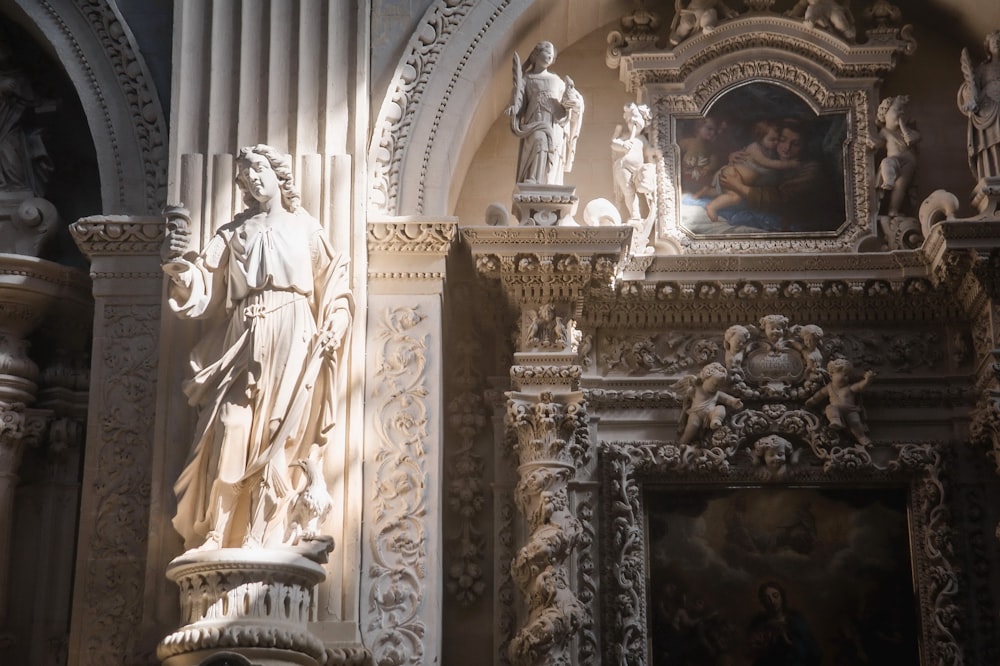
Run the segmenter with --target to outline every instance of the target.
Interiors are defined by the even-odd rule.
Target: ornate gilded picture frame
[[[787,461],[779,477],[769,473],[767,461],[753,461],[754,442],[720,460],[669,442],[603,442],[598,462],[604,491],[601,500],[603,599],[601,618],[605,663],[648,665],[672,663],[726,663],[697,660],[735,658],[737,663],[754,663],[778,637],[767,619],[769,603],[785,610],[787,638],[799,649],[834,656],[892,653],[899,664],[953,663],[962,654],[956,635],[958,578],[951,546],[942,461],[943,444],[933,442],[877,444],[870,449],[873,458],[858,457],[848,449],[821,450],[826,462]],[[888,615],[876,603],[888,595],[896,605]],[[779,515],[766,510],[781,505]],[[747,462],[730,466],[729,459]]]

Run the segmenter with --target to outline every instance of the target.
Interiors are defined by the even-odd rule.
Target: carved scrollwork
[[[426,317],[417,307],[398,307],[384,310],[377,325],[378,348],[375,374],[381,384],[372,392],[375,417],[374,421],[380,444],[375,460],[373,517],[370,538],[372,558],[368,574],[371,580],[368,598],[371,621],[367,628],[372,653],[377,663],[418,664],[422,661],[425,627],[419,612],[425,594],[426,572],[427,507],[424,492],[427,486],[426,443],[428,437],[427,334],[419,327]]]
[[[369,222],[367,230],[367,244],[369,252],[386,252],[399,253],[404,252],[445,254],[456,236],[457,226],[451,222],[404,222]]]

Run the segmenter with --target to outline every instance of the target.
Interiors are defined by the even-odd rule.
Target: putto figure
[[[538,43],[523,64],[515,52],[513,59],[513,75],[514,83],[511,103],[506,112],[511,118],[511,130],[521,140],[517,166],[517,182],[541,185],[563,185],[564,173],[571,171],[584,110],[584,100],[569,77],[562,78],[547,70],[556,59],[556,50],[551,42],[543,41]]]
[[[975,178],[1000,177],[1000,29],[988,34],[985,39],[986,60],[974,67],[968,49],[963,49],[961,56],[961,65],[964,81],[958,92],[959,109],[968,116],[968,152],[970,167]]]
[[[879,105],[876,116],[876,123],[879,129],[876,139],[869,146],[874,149],[885,149],[886,156],[880,161],[877,187],[889,193],[888,215],[893,216],[899,215],[917,167],[916,145],[921,137],[908,117],[909,96],[905,95],[886,97]]]
[[[686,418],[682,418],[680,444],[685,445],[689,444],[704,430],[716,430],[722,427],[727,414],[727,407],[738,410],[744,406],[741,400],[721,390],[722,385],[728,379],[728,372],[721,363],[713,362],[705,366],[698,376],[689,375],[676,383],[674,387],[684,392],[684,410]]]
[[[286,516],[302,473],[294,464],[320,452],[336,417],[336,371],[353,314],[347,261],[330,246],[321,225],[300,207],[300,196],[294,184],[288,159],[270,146],[258,145],[242,149],[237,156],[237,182],[248,208],[220,228],[199,255],[187,249],[190,237],[183,212],[169,218],[163,268],[171,279],[169,305],[181,317],[207,320],[210,326],[191,354],[194,376],[184,387],[190,403],[200,410],[190,459],[175,485],[179,505],[173,523],[189,548],[264,547],[284,545]]]
[[[870,442],[862,416],[861,394],[875,377],[875,372],[870,370],[865,372],[862,379],[852,383],[853,364],[847,359],[840,358],[829,361],[827,368],[831,381],[806,401],[806,407],[813,407],[827,402],[824,412],[832,429],[839,430],[848,429],[862,446],[868,446]]]
[[[624,201],[629,222],[641,221],[644,217],[640,202],[640,193],[645,198],[647,215],[653,212],[656,188],[656,151],[646,140],[645,131],[652,118],[649,106],[632,103],[624,107],[625,130],[621,125],[617,126],[611,144],[614,157],[613,172],[616,191]]]

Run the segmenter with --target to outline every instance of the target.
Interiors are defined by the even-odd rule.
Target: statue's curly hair
[[[240,149],[236,159],[237,165],[241,162],[249,162],[254,155],[265,158],[278,180],[282,198],[282,206],[290,212],[297,212],[301,205],[301,196],[293,178],[290,159],[272,147],[265,144],[258,144]],[[243,200],[248,209],[255,210],[259,209],[259,203],[252,196],[243,178],[238,174],[236,178],[237,183],[243,192]]]

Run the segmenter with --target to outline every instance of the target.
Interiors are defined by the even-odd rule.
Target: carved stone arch
[[[475,149],[502,109],[507,97],[490,94],[489,86],[499,71],[509,76],[511,53],[516,50],[523,55],[541,38],[550,41],[560,50],[604,24],[612,13],[595,0],[562,0],[556,3],[520,0],[437,0],[425,13],[400,60],[378,111],[369,152],[368,200],[372,211],[388,215],[448,215],[461,179],[475,151],[463,148],[470,144]],[[572,10],[572,28],[565,17]],[[406,180],[403,174],[420,174]],[[620,3],[626,12],[630,3]]]
[[[162,108],[147,68],[129,29],[112,0],[7,0],[0,7],[10,18],[27,29],[50,51],[65,70],[81,102],[92,136],[98,163],[103,214],[143,214],[160,210],[165,200],[167,168],[167,128]]]

